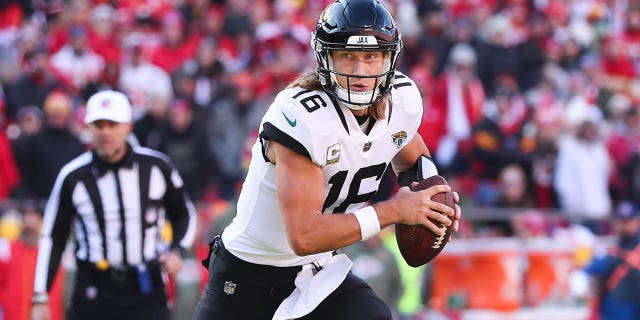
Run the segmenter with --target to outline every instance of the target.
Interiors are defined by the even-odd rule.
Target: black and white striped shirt
[[[196,220],[195,210],[183,188],[183,181],[166,155],[146,148],[128,146],[127,154],[117,164],[108,164],[99,159],[94,152],[87,152],[68,163],[60,171],[45,209],[44,218],[36,268],[34,292],[47,292],[50,288],[72,226],[75,234],[75,254],[78,261],[93,263],[106,260],[110,266],[136,265],[156,259],[162,248],[161,229],[166,220],[172,223],[173,235],[171,248],[183,252],[191,247],[195,236]]]

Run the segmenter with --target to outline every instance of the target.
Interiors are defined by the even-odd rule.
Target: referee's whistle
[[[109,268],[109,264],[107,260],[105,259],[100,259],[95,263],[95,267],[99,270],[101,271],[105,271]]]

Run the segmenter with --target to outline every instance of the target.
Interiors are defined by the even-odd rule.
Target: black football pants
[[[270,320],[282,301],[291,294],[295,287],[294,280],[301,267],[290,267],[282,268],[249,263],[236,257],[225,249],[221,240],[217,236],[215,245],[208,265],[209,275],[208,282],[202,297],[195,310],[193,320],[232,320],[236,319],[251,320]],[[341,285],[332,293],[310,314],[302,318],[314,320],[328,319],[361,320],[383,320],[392,319],[390,310],[386,305],[363,280],[349,273]]]

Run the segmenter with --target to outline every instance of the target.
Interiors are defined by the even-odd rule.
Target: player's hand
[[[401,188],[393,200],[401,216],[398,222],[403,224],[410,225],[421,224],[433,231],[434,233],[439,234],[443,232],[439,227],[427,218],[431,218],[448,226],[452,224],[452,219],[455,215],[454,210],[443,204],[431,200],[432,196],[438,193],[452,191],[449,185],[436,185],[426,189],[414,192],[407,187]]]
[[[454,191],[452,191],[455,205],[455,211],[453,219],[452,218],[453,224],[452,222],[453,230],[454,232],[458,232],[459,228],[459,221],[461,217],[461,208],[458,204],[460,199],[458,192]]]
[[[162,253],[158,258],[158,260],[162,266],[165,271],[170,274],[175,274],[181,270],[182,264],[182,258],[180,254],[174,250],[170,250],[170,251]]]
[[[31,311],[31,320],[51,320],[51,314],[50,309],[48,304],[36,304],[32,306]]]

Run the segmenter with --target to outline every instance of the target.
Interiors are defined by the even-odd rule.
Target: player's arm
[[[430,157],[430,153],[424,142],[422,138],[419,134],[415,134],[411,142],[398,152],[398,153],[392,160],[392,167],[395,173],[399,175],[405,172],[408,172],[415,169],[417,160],[422,156]]]
[[[276,175],[277,195],[285,227],[290,244],[295,253],[300,256],[329,251],[349,245],[362,239],[361,226],[354,214],[323,214],[322,209],[324,198],[324,181],[321,168],[314,164],[306,157],[272,140],[267,151],[268,158],[276,165]],[[441,231],[426,217],[431,217],[450,225],[450,220],[440,214],[433,213],[429,214],[432,208],[444,211],[453,211],[444,205],[431,201],[431,196],[440,192],[446,192],[450,190],[450,186],[438,186],[422,192],[404,192],[403,195],[376,205],[374,209],[380,228],[396,223],[415,224],[422,224],[437,232]]]
[[[416,134],[407,146],[406,146],[396,155],[392,161],[392,166],[394,171],[398,176],[398,181],[403,188],[399,189],[399,193],[407,192],[411,192],[407,186],[411,185],[415,181],[419,180],[418,176],[423,176],[421,170],[433,170],[434,172],[429,173],[428,176],[438,172],[434,169],[430,169],[429,166],[425,166],[421,165],[421,161],[427,162],[431,167],[436,168],[430,157],[430,153],[421,136]],[[458,231],[458,225],[457,220],[459,220],[461,215],[460,207],[457,204],[459,197],[458,193],[454,191],[454,200],[456,204],[455,212],[448,216],[453,217],[454,223],[454,231]],[[450,211],[441,211],[447,213]],[[424,157],[428,159],[420,159]]]
[[[297,255],[301,256],[334,250],[343,247],[360,240],[360,232],[358,223],[354,215],[336,214],[323,214],[322,210],[324,199],[324,181],[321,168],[306,157],[274,141],[270,141],[267,153],[270,161],[276,164],[276,181],[277,195],[287,236],[291,247]]]

